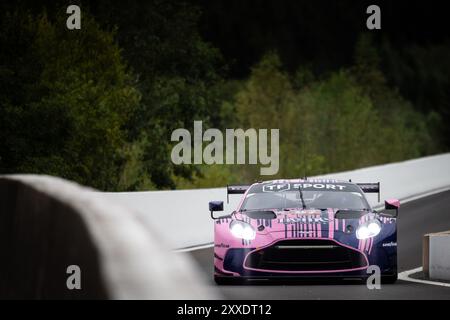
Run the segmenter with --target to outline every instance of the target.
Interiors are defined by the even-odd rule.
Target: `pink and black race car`
[[[215,217],[214,212],[223,210],[223,201],[215,201],[208,203],[211,215],[215,222],[214,257],[214,278],[218,284],[264,280],[292,280],[322,278],[333,279],[364,279],[371,275],[368,271],[369,266],[378,266],[381,273],[382,282],[393,283],[397,278],[397,230],[396,221],[400,204],[397,199],[386,200],[384,212],[378,212],[372,209],[363,193],[380,193],[380,183],[354,183],[343,181],[325,180],[292,179],[260,182],[251,185],[227,186],[227,194],[244,194],[236,210],[227,216]]]

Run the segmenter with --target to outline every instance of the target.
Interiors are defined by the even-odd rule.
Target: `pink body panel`
[[[400,208],[400,201],[397,199],[389,199],[385,201],[385,202],[394,207],[399,208]]]
[[[264,231],[257,231],[256,239],[249,241],[244,241],[233,236],[229,229],[229,224],[234,220],[241,220],[251,224],[256,230],[260,222],[258,219],[251,219],[244,214],[240,213],[234,213],[233,218],[221,219],[215,224],[215,267],[222,272],[231,273],[223,268],[223,259],[226,253],[229,248],[257,248],[251,252],[270,246],[278,241],[287,239],[286,233],[290,234],[288,239],[306,239],[329,240],[333,241],[342,246],[361,253],[364,257],[364,263],[358,268],[339,270],[315,271],[278,271],[257,269],[246,267],[244,261],[244,268],[248,270],[277,273],[322,273],[347,272],[366,269],[368,266],[367,253],[371,248],[373,239],[365,240],[359,240],[358,249],[344,243],[340,243],[335,238],[335,232],[344,232],[346,225],[345,219],[335,219],[334,216],[337,210],[329,209],[323,213],[319,210],[300,209],[284,210],[273,210],[278,218],[271,220],[271,225],[265,226]],[[366,222],[373,214],[365,214],[359,221],[360,224]],[[301,222],[292,224],[284,225],[283,220],[296,219]],[[232,273],[235,277],[240,275]]]

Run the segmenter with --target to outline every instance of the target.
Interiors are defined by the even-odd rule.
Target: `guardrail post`
[[[425,277],[428,278],[429,278],[429,246],[430,234],[425,234],[423,237],[423,245],[422,258],[423,272]]]
[[[425,277],[439,281],[450,281],[450,252],[448,248],[450,247],[450,231],[445,231],[443,232],[433,233],[424,235],[423,242],[423,270]]]

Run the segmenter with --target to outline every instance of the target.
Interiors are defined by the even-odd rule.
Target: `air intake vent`
[[[265,271],[290,271],[297,272],[302,271],[306,272],[323,271],[333,272],[348,271],[359,268],[367,267],[367,260],[363,254],[356,250],[348,248],[330,240],[305,240],[282,240],[271,246],[263,249],[252,252],[247,258],[245,262],[245,267]]]
[[[246,212],[242,212],[250,218],[253,219],[276,219],[277,216],[276,215],[273,211],[250,211]]]

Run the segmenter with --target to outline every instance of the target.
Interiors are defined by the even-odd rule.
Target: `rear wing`
[[[380,202],[380,182],[376,182],[378,183],[356,183],[362,190],[365,193],[378,193],[378,202]]]
[[[250,186],[251,185],[227,185],[227,203],[229,203],[229,195],[232,194],[244,194]]]
[[[376,182],[378,183],[356,183],[361,189],[364,193],[377,193],[378,195],[378,202],[380,202],[380,182]],[[232,194],[244,194],[251,185],[227,185],[227,203],[229,203],[229,195]]]

